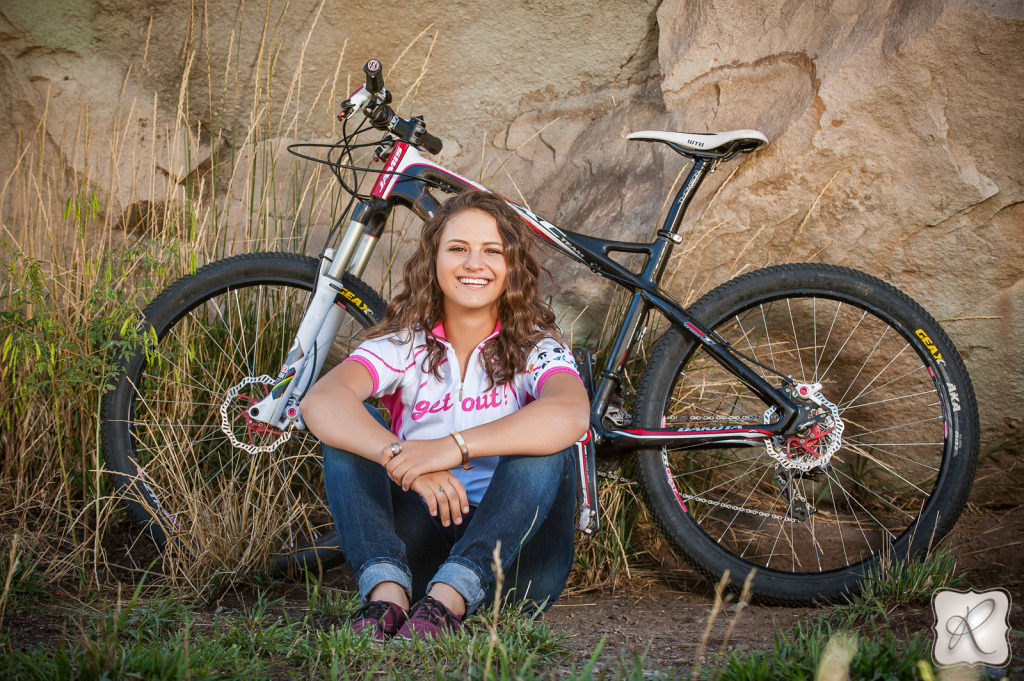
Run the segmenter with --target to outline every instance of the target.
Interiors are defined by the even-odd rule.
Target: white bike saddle
[[[733,150],[748,152],[755,151],[768,145],[768,140],[763,134],[755,130],[734,130],[734,131],[700,134],[683,132],[649,131],[634,132],[627,135],[627,139],[632,140],[664,142],[689,151],[698,152],[711,152]]]

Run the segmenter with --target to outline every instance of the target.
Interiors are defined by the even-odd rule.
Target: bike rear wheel
[[[261,375],[275,376],[284,362],[316,281],[318,260],[290,253],[245,254],[215,262],[172,284],[146,307],[143,319],[155,335],[156,345],[137,348],[126,360],[102,406],[102,443],[110,478],[131,519],[154,539],[160,548],[196,557],[215,544],[253,543],[253,533],[270,538],[279,548],[279,569],[339,558],[323,486],[319,441],[307,431],[295,430],[288,439],[246,418],[245,407],[268,394],[265,381],[245,382]],[[355,348],[357,332],[383,318],[385,302],[361,280],[346,276],[341,297],[347,312],[324,367],[325,371]],[[274,449],[253,454],[234,446],[222,427],[224,417],[230,421],[229,429],[239,441]],[[237,395],[228,394],[242,384]]]
[[[771,369],[757,368],[762,377],[777,387],[784,384],[778,372],[804,384],[821,383],[820,395],[836,406],[842,424],[840,449],[830,453],[825,446],[835,424],[827,419],[805,438],[778,439],[773,445],[689,451],[643,450],[635,458],[644,499],[670,544],[702,572],[715,581],[729,569],[732,588],[739,589],[752,567],[758,570],[753,582],[754,596],[765,602],[796,604],[835,599],[858,589],[866,572],[887,556],[900,561],[934,544],[951,529],[968,498],[977,465],[979,426],[973,389],[959,354],[938,324],[904,293],[873,277],[845,268],[811,264],[770,267],[732,280],[705,295],[690,311],[739,351]],[[775,418],[770,408],[709,356],[693,337],[672,329],[655,347],[638,389],[634,425],[641,427],[712,427],[722,423],[768,423]]]

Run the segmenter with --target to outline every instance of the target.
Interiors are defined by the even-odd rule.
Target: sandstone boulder
[[[382,59],[402,113],[420,112],[446,144],[441,162],[522,201],[563,228],[626,240],[649,236],[685,166],[682,159],[663,146],[625,141],[626,133],[642,129],[709,131],[754,127],[770,137],[769,148],[721,166],[695,200],[668,288],[686,302],[738,273],[771,263],[804,260],[838,263],[867,271],[900,286],[944,323],[965,357],[977,387],[987,445],[1021,440],[1024,364],[1013,340],[1024,332],[1024,217],[1019,159],[1023,151],[1024,10],[1012,0],[818,0],[751,3],[734,0],[647,0],[642,3],[413,3],[391,8],[366,0],[341,4],[305,2],[259,7],[215,0],[199,5],[80,0],[56,12],[40,3],[9,3],[0,9],[0,100],[10,116],[0,123],[0,181],[42,157],[56,197],[86,189],[98,195],[108,224],[130,231],[144,225],[156,209],[191,201],[199,219],[237,237],[228,250],[246,249],[253,231],[266,224],[315,253],[339,203],[328,178],[286,155],[289,141],[336,139],[335,105],[362,80],[361,65],[370,56]],[[575,339],[599,339],[615,290],[576,267],[548,257],[558,311]],[[387,292],[416,235],[416,222],[403,217],[367,278]],[[3,221],[11,233],[29,233],[32,222],[6,191],[0,198]]]

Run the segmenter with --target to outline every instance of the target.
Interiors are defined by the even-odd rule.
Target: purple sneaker
[[[396,640],[411,640],[415,637],[424,642],[435,640],[445,633],[456,633],[462,628],[462,618],[455,615],[443,604],[428,595],[424,600],[415,604],[408,613],[408,619],[395,636]]]
[[[394,637],[406,621],[408,615],[406,611],[396,604],[386,601],[373,601],[368,603],[359,610],[351,622],[351,629],[357,635],[369,632],[376,640],[384,641]]]

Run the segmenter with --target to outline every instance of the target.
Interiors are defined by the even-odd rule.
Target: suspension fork
[[[298,403],[323,368],[329,349],[339,330],[346,314],[345,308],[338,304],[339,296],[344,297],[343,277],[346,272],[358,277],[364,271],[376,245],[390,209],[385,203],[360,202],[353,212],[349,225],[336,248],[326,248],[321,258],[314,290],[286,358],[267,397],[249,408],[250,418],[284,430],[294,422],[300,427],[305,427],[299,416]]]

